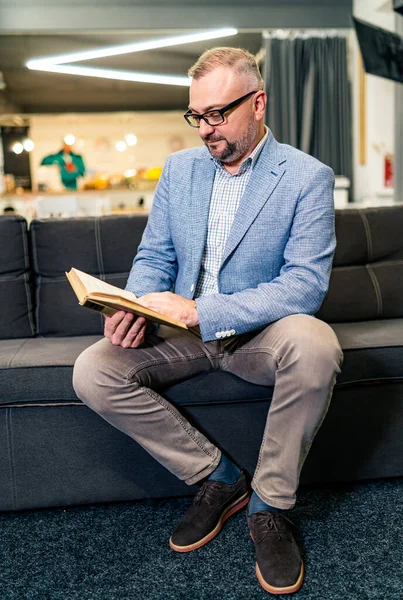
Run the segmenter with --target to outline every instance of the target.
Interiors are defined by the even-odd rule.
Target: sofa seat
[[[127,436],[118,431],[81,403],[74,393],[71,380],[74,361],[81,351],[101,336],[0,340],[0,410],[0,451],[4,459],[0,464],[0,510],[17,510],[39,507],[86,504],[190,494],[195,490],[175,478]],[[378,477],[393,477],[401,474],[403,407],[401,400],[403,377],[403,318],[376,322],[340,324],[334,327],[344,349],[345,359],[328,414],[316,438],[301,475],[301,483],[356,480]],[[228,373],[215,372],[201,375],[166,389],[163,393],[166,398],[180,406],[183,413],[236,461],[253,474],[273,389],[248,383]],[[357,374],[367,382],[375,385],[360,385]]]
[[[75,337],[18,339],[14,340],[0,340],[0,377],[2,384],[0,388],[0,407],[46,404],[81,404],[74,392],[72,385],[72,371],[75,360],[84,349],[99,340],[102,336],[79,336]],[[172,388],[178,391],[174,400],[180,404],[205,403],[220,403],[237,401],[271,399],[272,390],[263,386],[253,385],[227,373],[215,373],[211,374],[203,374],[189,382],[177,385]],[[201,385],[196,396],[194,392],[194,383],[199,380],[203,380],[208,377],[208,385]],[[216,390],[212,401],[211,389]],[[185,388],[181,394],[181,385]]]
[[[79,403],[72,388],[72,368],[77,357],[85,348],[99,340],[101,336],[79,336],[56,338],[34,338],[7,340],[0,340],[0,367],[2,384],[0,390],[0,405],[20,406],[25,404],[52,403]],[[338,378],[336,387],[365,383],[375,383],[385,381],[403,380],[403,318],[364,322],[332,324],[344,352],[344,361],[341,373]],[[179,405],[214,404],[267,400],[271,399],[272,389],[242,381],[231,374],[217,372],[202,374],[197,377],[173,386],[165,391],[166,397]]]
[[[88,336],[67,337],[55,338],[32,338],[0,340],[0,406],[8,405],[19,406],[27,403],[31,404],[56,402],[79,402],[72,388],[72,367],[77,357],[85,348],[99,340],[101,336]]]
[[[337,336],[344,353],[344,360],[341,373],[338,377],[336,387],[355,384],[384,382],[396,380],[403,380],[403,318],[377,320],[348,323],[340,323],[331,325]]]

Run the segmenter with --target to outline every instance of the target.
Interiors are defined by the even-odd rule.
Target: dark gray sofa
[[[102,316],[79,306],[64,274],[72,265],[118,285],[124,285],[146,221],[144,216],[121,216],[33,221],[29,229],[21,217],[9,215],[0,219],[0,510],[9,510],[138,499],[189,494],[194,491],[162,468],[133,441],[109,425],[76,398],[71,384],[72,368],[78,354],[102,335]],[[318,315],[334,327],[345,354],[344,364],[334,391],[332,404],[302,471],[301,483],[356,480],[403,475],[403,219],[403,206],[336,211],[337,248],[329,291]],[[270,400],[273,389],[247,383],[229,374],[213,373],[189,380],[164,391],[165,396],[175,403],[237,462],[253,472]]]

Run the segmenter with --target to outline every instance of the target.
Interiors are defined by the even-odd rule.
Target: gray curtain
[[[350,89],[347,70],[347,39],[341,36],[315,37],[296,36],[280,39],[275,37],[264,39],[266,54],[263,75],[266,82],[268,99],[266,121],[278,141],[289,144],[312,155],[333,168],[335,174],[348,177],[352,183],[351,103]]]

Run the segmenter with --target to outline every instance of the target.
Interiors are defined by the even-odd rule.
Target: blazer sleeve
[[[170,291],[176,279],[178,268],[176,253],[170,234],[169,219],[169,184],[170,158],[168,158],[158,183],[149,217],[136,255],[133,261],[132,266],[125,289],[132,292],[139,297],[152,292]]]
[[[217,340],[217,332],[230,331],[235,335],[262,328],[275,321],[292,314],[313,314],[318,311],[328,288],[334,252],[336,244],[333,190],[334,190],[334,174],[330,168],[322,165],[312,174],[302,187],[296,206],[289,237],[284,252],[284,262],[278,276],[269,282],[263,282],[253,289],[248,289],[232,294],[213,294],[199,297],[196,301],[203,341]]]

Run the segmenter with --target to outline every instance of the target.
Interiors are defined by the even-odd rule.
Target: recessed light
[[[134,134],[128,134],[126,135],[125,136],[125,140],[128,146],[132,147],[133,146],[137,144],[137,136]]]
[[[13,145],[12,150],[15,154],[20,154],[22,153],[24,149],[22,144],[19,142],[17,142]]]
[[[127,148],[126,142],[122,141],[118,141],[116,144],[116,150],[119,152],[124,152]]]
[[[34,149],[34,143],[32,139],[28,138],[23,141],[23,147],[25,151],[30,152]]]

